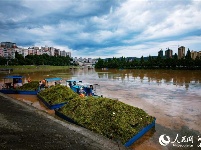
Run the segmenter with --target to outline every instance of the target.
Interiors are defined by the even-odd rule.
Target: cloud
[[[156,55],[161,47],[164,50],[172,45],[183,45],[195,50],[201,50],[200,46],[201,28],[201,1],[192,0],[184,1],[181,0],[177,1],[171,0],[167,1],[135,0],[94,0],[90,1],[82,0],[41,0],[29,1],[25,0],[9,1],[3,1],[0,1],[1,8],[0,11],[0,37],[1,41],[9,41],[14,42],[21,46],[44,46],[46,45],[56,47],[66,48],[66,51],[71,51],[73,56],[82,57],[113,57],[129,56],[138,57],[152,55]]]

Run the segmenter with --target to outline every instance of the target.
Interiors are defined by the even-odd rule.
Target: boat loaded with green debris
[[[79,94],[77,94],[69,88],[66,86],[60,85],[58,84],[54,86],[50,86],[49,88],[44,88],[46,89],[39,91],[41,92],[37,94],[37,96],[39,99],[40,100],[50,109],[56,109],[61,107],[69,102],[69,100],[70,100],[77,96]]]
[[[39,82],[37,81],[32,81],[28,83],[23,83],[22,80],[23,76],[15,75],[12,75],[4,77],[4,83],[2,89],[0,91],[1,93],[8,94],[20,94],[33,95],[37,95],[37,94],[39,91]]]
[[[118,140],[127,147],[131,145],[144,134],[153,127],[155,126],[155,118],[149,115],[143,110],[139,108],[131,106],[117,100],[106,98],[100,97],[96,98],[92,96],[81,97],[76,93],[74,92],[68,87],[60,85],[55,86],[51,87],[42,91],[38,95],[41,97],[47,102],[51,101],[52,104],[57,104],[63,102],[68,102],[63,107],[55,111],[56,115],[70,122],[81,126],[95,132],[107,137],[111,139]]]

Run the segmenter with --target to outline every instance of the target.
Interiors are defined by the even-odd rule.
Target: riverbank
[[[79,68],[79,66],[58,66],[42,65],[37,66],[33,65],[22,65],[20,66],[0,66],[0,69],[7,69],[12,68],[12,73],[27,73],[38,72],[45,71],[43,72],[48,71],[64,70],[66,70],[72,68]]]
[[[117,150],[122,149],[120,150],[128,149],[123,146],[113,141],[92,132],[86,129],[70,124],[67,122],[59,120],[52,115],[47,114],[43,111],[37,109],[32,106],[22,102],[9,97],[5,95],[0,93],[0,107],[1,105],[0,114],[0,148],[3,149],[51,149],[86,150]]]

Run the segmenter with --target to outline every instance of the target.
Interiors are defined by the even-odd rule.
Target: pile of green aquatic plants
[[[34,90],[38,90],[39,88],[39,81],[31,81],[31,82],[23,84],[22,86],[15,88],[18,90],[30,90],[30,91]]]
[[[98,97],[100,98],[88,97],[83,98],[77,97],[73,99],[66,105],[60,110],[60,112],[71,118],[76,122],[82,126],[105,136],[111,139],[118,140],[119,140],[124,144],[131,138],[138,133],[141,129],[154,121],[154,117],[150,116],[144,111],[141,109],[128,105],[117,100],[106,98]]]
[[[71,100],[76,97],[79,97],[79,95],[71,90],[70,88],[62,85],[56,84],[58,85],[52,86],[43,90],[39,92],[38,96],[42,98],[47,102],[52,104],[52,105],[64,102],[67,102]]]
[[[90,130],[103,135],[111,139],[120,140],[123,144],[135,135],[143,128],[154,121],[154,117],[150,116],[144,111],[141,109],[128,105],[117,100],[110,99],[108,98],[88,96],[84,97],[80,97],[77,93],[73,92],[70,88],[60,85],[55,86],[51,87],[44,90],[39,93],[39,96],[46,100],[47,102],[51,101],[53,104],[60,103],[65,101],[69,102],[65,106],[60,109],[59,112],[62,113],[72,119],[78,124]]]

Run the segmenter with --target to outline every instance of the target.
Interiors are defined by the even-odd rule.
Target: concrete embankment
[[[35,150],[37,149],[41,149],[45,150],[46,149],[50,150],[55,149],[60,150],[58,149],[73,150],[124,150],[129,149],[124,147],[124,146],[88,130],[61,120],[47,113],[32,106],[17,100],[11,98],[5,95],[0,93],[0,149],[19,149],[26,150],[31,149]]]

